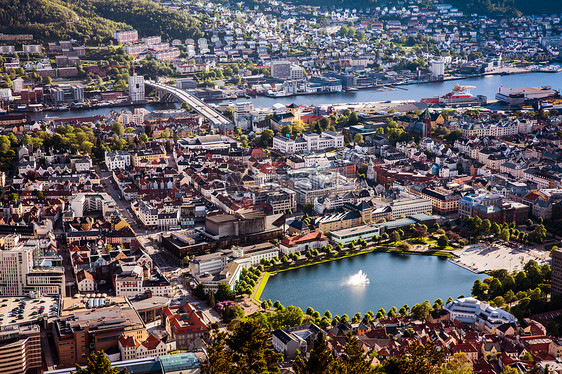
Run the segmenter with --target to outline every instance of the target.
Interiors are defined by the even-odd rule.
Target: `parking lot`
[[[26,323],[57,316],[59,312],[59,305],[58,298],[54,297],[42,297],[38,298],[20,297],[6,297],[0,300],[0,326],[8,325]]]

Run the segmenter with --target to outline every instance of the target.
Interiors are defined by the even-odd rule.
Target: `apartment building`
[[[307,152],[320,151],[331,149],[339,149],[344,147],[344,136],[331,131],[325,131],[320,135],[313,133],[304,133],[302,137],[294,139],[289,137],[285,137],[277,135],[273,139],[273,148],[285,154],[291,154]]]
[[[125,169],[131,165],[131,157],[127,151],[107,151],[105,154],[105,164],[107,169],[111,171],[115,169]]]
[[[424,188],[421,192],[421,196],[426,199],[430,200],[432,204],[433,211],[439,214],[449,214],[458,212],[458,202],[462,196],[459,192],[440,187],[434,188]]]
[[[11,325],[0,328],[0,372],[4,374],[20,374],[40,372],[42,367],[41,345],[40,330],[39,326],[34,324],[26,326]]]
[[[66,293],[64,268],[51,265],[52,262],[47,259],[42,257],[40,248],[37,240],[30,240],[26,242],[18,244],[14,248],[7,250],[0,250],[0,286],[0,294],[5,295],[24,295],[34,291],[38,291],[44,294],[55,294],[64,296]],[[52,258],[57,262],[58,258]]]
[[[390,203],[391,211],[391,218],[396,219],[402,216],[409,216],[421,213],[429,212],[430,214],[432,211],[433,205],[431,200],[423,198],[415,198],[411,199],[402,199],[396,200]]]

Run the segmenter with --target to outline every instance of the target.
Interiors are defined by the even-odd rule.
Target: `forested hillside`
[[[79,42],[93,45],[109,40],[112,36],[113,31],[126,28],[137,28],[141,36],[154,35],[160,35],[167,40],[178,38],[183,39],[190,37],[199,38],[202,34],[199,28],[200,22],[189,16],[184,12],[172,10],[149,0],[0,0],[0,33],[32,33],[36,40],[52,41],[76,38]]]

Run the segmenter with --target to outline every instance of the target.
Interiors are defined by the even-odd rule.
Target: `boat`
[[[455,107],[464,106],[475,106],[487,104],[487,100],[486,96],[480,95],[475,96],[470,93],[470,90],[476,88],[473,86],[462,86],[457,84],[453,87],[452,91],[442,96],[437,96],[430,98],[422,98],[421,102],[429,104],[438,104],[438,105]]]

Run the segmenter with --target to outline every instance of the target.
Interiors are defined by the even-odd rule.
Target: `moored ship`
[[[454,107],[459,107],[478,106],[487,104],[487,97],[482,95],[473,96],[470,92],[470,90],[476,88],[473,86],[463,86],[456,84],[452,90],[452,91],[442,96],[437,96],[430,98],[425,98],[421,99],[421,102],[429,104],[435,104],[443,106]]]

